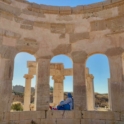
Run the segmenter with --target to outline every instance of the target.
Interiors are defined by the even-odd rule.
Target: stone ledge
[[[29,5],[31,7],[27,8],[34,12],[38,13],[40,12],[52,14],[75,14],[87,12],[94,12],[99,11],[101,10],[110,8],[119,6],[123,4],[124,4],[124,1],[122,0],[106,0],[108,1],[92,4],[90,4],[86,6],[81,5],[76,7],[70,8],[72,7],[62,7],[52,6],[42,5],[26,2],[28,1],[22,0],[15,0],[15,1],[24,3]]]
[[[48,111],[34,111],[16,112],[4,112],[1,116],[2,120],[0,120],[0,124],[8,124],[9,122],[13,122],[17,123],[17,122],[21,124],[30,124],[32,120],[38,124],[42,124],[40,123],[47,124],[80,124],[124,124],[124,120],[120,120],[120,113],[118,112],[105,112],[87,111],[82,111],[83,115],[83,119],[81,116],[81,111],[61,111],[52,110]],[[123,112],[122,115],[123,117]],[[84,118],[85,117],[87,118]]]

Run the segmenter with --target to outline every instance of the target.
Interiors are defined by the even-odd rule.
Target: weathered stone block
[[[74,33],[70,34],[70,43],[74,43],[81,40],[88,39],[90,38],[89,33],[90,32],[86,32],[82,33],[78,33],[72,34]]]
[[[23,11],[22,12],[27,15],[37,16],[43,18],[45,18],[45,15],[42,13],[38,13],[34,11],[30,11],[27,9],[23,9]]]
[[[120,15],[124,14],[124,5],[122,5],[118,7],[118,9],[119,15]]]
[[[44,111],[49,110],[49,106],[47,102],[47,106],[46,104],[41,105],[37,105],[37,110],[39,110]],[[37,101],[40,102],[40,101],[41,100]]]
[[[45,111],[36,111],[37,115],[38,120],[39,119],[42,119],[47,118],[45,117],[46,113]]]
[[[33,30],[33,26],[31,25],[21,25],[20,28],[29,30]]]
[[[11,4],[13,2],[10,0],[1,0],[4,2],[8,4]]]
[[[61,21],[72,21],[74,19],[69,15],[58,15],[56,19],[56,20]]]
[[[62,34],[58,37],[61,39],[65,38],[67,36],[64,34]]]
[[[60,14],[71,14],[71,7],[60,7]]]
[[[4,11],[0,11],[0,15],[1,17],[6,19],[12,21],[14,17],[14,15],[8,12]]]
[[[75,111],[65,111],[64,116],[63,118],[70,119],[81,119],[81,111],[73,110]]]
[[[58,47],[53,50],[54,55],[62,54],[66,54],[70,52],[71,52],[71,44],[60,44]]]
[[[66,24],[66,33],[70,33],[68,34],[73,33],[74,33],[75,26],[73,25],[75,24]]]
[[[44,13],[55,14],[59,14],[59,7],[57,6],[52,6],[40,5],[40,10],[44,12]]]
[[[124,112],[121,112],[121,120],[123,120],[124,122]]]
[[[18,8],[13,7],[3,3],[0,3],[0,9],[8,12],[18,16],[19,15],[21,14],[21,10]]]
[[[98,120],[92,119],[94,120],[90,119],[82,119],[81,122],[81,124],[106,124],[106,121],[104,120]]]
[[[20,120],[19,124],[31,124],[31,121],[33,120]],[[12,123],[14,124],[16,122]],[[18,123],[17,122],[17,124],[18,124]]]
[[[47,114],[47,118],[48,118],[55,119],[53,118],[59,119],[63,119],[61,118],[65,119],[63,118],[68,119],[81,119],[81,111],[75,111],[77,110],[71,111],[58,111],[52,110],[54,111],[48,111]]]
[[[14,18],[15,22],[20,23],[25,19],[22,18],[17,16],[15,17]]]
[[[50,29],[50,23],[39,21],[34,21],[34,26],[41,28],[48,29]]]
[[[56,124],[57,123],[57,119],[41,119],[41,124]]]
[[[120,120],[120,113],[118,112],[105,112],[91,111],[83,111],[82,114],[84,119],[98,119],[105,120],[103,119],[110,120]]]
[[[124,122],[120,121],[116,121],[112,120],[110,121],[106,120],[106,124],[123,124]]]
[[[57,124],[80,124],[80,119],[57,119]]]
[[[31,112],[29,111],[23,111],[25,112],[20,112],[20,119],[23,120],[28,120],[32,119]]]
[[[10,121],[15,121],[20,119],[20,112],[10,112]]]
[[[3,113],[3,115],[2,119],[4,119],[1,121],[5,122],[9,122],[10,118],[10,112],[7,112]]]
[[[59,118],[63,118],[64,117],[64,113],[66,112],[62,111],[56,111],[52,110],[54,111],[47,111],[47,118],[52,119]]]
[[[101,22],[101,20],[99,21],[91,22],[91,31],[97,31],[104,30],[108,27],[106,27],[106,23],[103,19]]]
[[[58,24],[52,23],[51,26],[51,33],[61,33],[59,34],[64,33],[66,32],[65,25],[66,24]]]
[[[106,124],[124,124],[124,121],[106,121]]]
[[[34,22],[29,20],[24,20],[23,19],[22,24],[27,25],[32,25],[33,27]]]

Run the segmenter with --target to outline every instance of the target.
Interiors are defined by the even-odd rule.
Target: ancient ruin
[[[34,4],[35,3],[30,3],[24,0],[0,0],[0,124],[70,124],[124,124],[124,61],[124,0],[108,0],[98,3],[85,6],[69,7],[58,7]],[[10,109],[12,97],[12,84],[14,64],[14,57],[21,52],[26,52],[36,56],[35,72],[32,71],[33,69],[29,67],[29,71],[37,75],[36,89],[36,94],[35,107],[36,111],[28,111],[28,110],[21,112],[10,112]],[[92,94],[93,90],[93,75],[89,74],[85,64],[87,59],[92,55],[98,53],[105,54],[108,58],[110,67],[110,74],[109,85],[110,109],[107,111],[98,111],[94,110],[93,105],[87,103],[94,103]],[[52,75],[56,86],[59,85],[60,89],[55,88],[57,92],[63,88],[61,84],[64,79],[64,75],[73,75],[74,99],[74,111],[57,111],[49,110],[49,76]],[[64,54],[71,58],[73,63],[73,69],[66,71],[61,63],[60,66],[50,65],[51,58],[60,54]],[[29,100],[30,82],[33,77],[34,76],[29,73],[24,76],[26,80],[27,93],[25,90],[25,107]],[[59,97],[64,97],[59,94],[54,94],[55,98]],[[60,71],[54,74],[55,70],[59,67]],[[58,101],[54,99],[56,104]]]

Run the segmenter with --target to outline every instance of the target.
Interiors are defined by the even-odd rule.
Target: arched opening
[[[50,66],[50,87],[52,87],[53,91],[50,93],[51,97],[50,105],[54,107],[56,107],[60,102],[64,100],[64,94],[67,94],[69,91],[73,96],[73,64],[70,58],[64,55],[58,55],[56,56],[51,59]]]
[[[34,61],[36,60],[34,56],[30,54],[25,52],[20,52],[22,53],[18,53],[15,58],[14,63],[14,71],[12,85],[13,83],[12,88],[13,92],[12,101],[11,111],[29,111],[34,110],[34,102],[35,86],[36,82],[35,65],[36,62]]]
[[[106,111],[110,109],[111,104],[110,102],[109,85],[110,72],[109,68],[109,64],[107,56],[106,56],[102,54],[95,54],[91,56],[87,59],[86,64],[86,78],[87,94],[87,109],[90,110]]]

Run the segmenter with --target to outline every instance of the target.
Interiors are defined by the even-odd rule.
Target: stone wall
[[[124,124],[123,110],[124,111],[123,103],[124,105],[124,86],[123,71],[124,65],[122,65],[122,55],[124,52],[124,0],[107,0],[106,2],[102,2],[85,6],[78,6],[73,8],[69,7],[55,7],[51,6],[41,5],[30,3],[24,0],[0,0],[0,87],[0,123],[7,124],[30,124],[32,119],[39,124],[50,124],[48,123],[59,124],[73,123],[80,124]],[[36,109],[39,111],[33,112],[22,112],[10,113],[9,110],[10,106],[11,98],[13,71],[14,59],[16,55],[21,52],[27,52],[31,54],[35,55],[37,62],[37,90],[36,88],[37,96],[37,104]],[[85,72],[85,63],[88,57],[96,53],[100,53],[104,54],[108,57],[110,65],[110,70],[111,76],[109,82],[110,82],[109,86],[111,94],[111,112],[95,112],[87,111],[87,105],[86,101],[87,97],[86,91]],[[72,59],[74,66],[73,70],[74,84],[74,88],[75,110],[81,110],[79,111],[64,112],[60,111],[48,111],[49,101],[49,93],[48,91],[49,87],[48,83],[49,81],[50,69],[49,64],[52,57],[60,54],[64,54],[68,56]]]
[[[124,18],[123,16],[124,0],[107,0],[106,2],[102,2],[85,6],[78,6],[73,8],[69,7],[56,7],[52,6],[40,5],[21,0],[0,0],[0,52],[1,56],[6,58],[13,57],[20,52],[27,52],[32,54],[36,56],[36,58],[42,57],[47,58],[51,58],[56,55],[61,54],[65,54],[72,58],[72,53],[76,51],[85,52],[87,57],[92,54],[96,53],[101,53],[105,54],[108,49],[119,47],[123,51],[124,47],[122,44],[124,38],[123,33],[124,35],[124,29],[123,22]]]
[[[19,112],[3,113],[3,117],[2,122],[1,124],[124,124],[124,113],[116,112],[104,112],[86,111],[60,111],[53,110],[49,111],[44,111],[26,112]],[[33,123],[34,122],[36,123]]]

